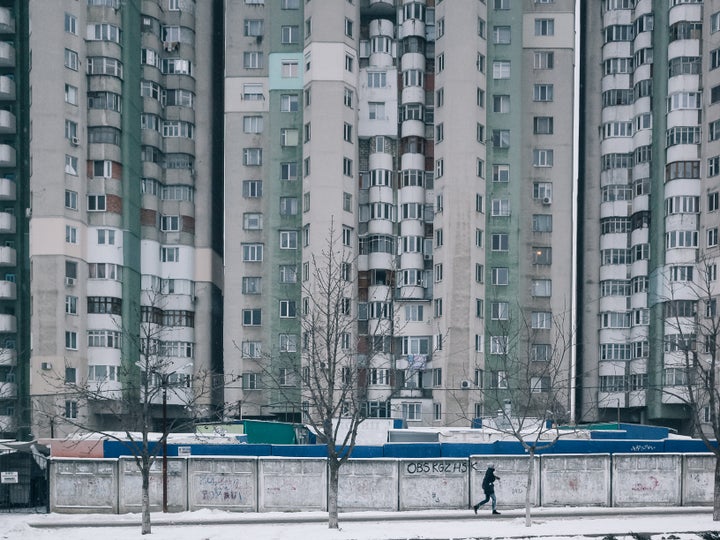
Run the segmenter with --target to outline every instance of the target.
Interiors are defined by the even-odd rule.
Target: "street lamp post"
[[[167,482],[168,478],[167,473],[167,393],[168,375],[163,374],[161,379],[163,388],[162,399],[163,430],[162,445],[162,511],[166,514],[168,510],[167,491]]]

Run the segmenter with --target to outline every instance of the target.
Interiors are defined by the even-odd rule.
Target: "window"
[[[279,265],[280,281],[282,283],[297,283],[297,265]]]
[[[493,61],[493,79],[510,79],[510,61]]]
[[[493,132],[493,146],[496,148],[508,148],[510,145],[510,130],[502,129],[494,129]]]
[[[352,237],[353,229],[349,227],[345,226],[343,226],[342,231],[342,242],[344,246],[348,246],[348,247],[352,245]]]
[[[77,315],[78,297],[74,296],[65,296],[65,313],[72,315]]]
[[[509,316],[509,302],[491,302],[491,320],[508,320]]]
[[[493,112],[498,113],[510,113],[510,95],[493,95]]]
[[[496,44],[511,44],[511,26],[495,26],[493,29],[493,42]]]
[[[280,249],[297,249],[298,245],[297,231],[280,231]]]
[[[714,227],[707,230],[707,246],[710,247],[717,246],[718,244],[718,227]]]
[[[509,182],[510,172],[510,166],[506,164],[498,164],[493,166],[493,176],[492,178],[493,182],[500,182],[505,183]]]
[[[262,343],[258,341],[243,341],[241,345],[242,357],[245,358],[260,358],[262,354]]]
[[[245,230],[259,230],[263,228],[263,218],[262,213],[243,213],[243,224]]]
[[[264,57],[262,52],[258,51],[245,51],[243,54],[243,67],[246,69],[262,69],[264,65]]]
[[[296,317],[296,305],[295,301],[289,300],[279,300],[279,312],[281,318],[292,318]]]
[[[536,51],[534,54],[534,69],[553,69],[554,63],[554,53],[549,51]]]
[[[552,325],[552,314],[549,312],[532,312],[531,317],[531,325],[532,329],[551,329]]]
[[[64,418],[70,418],[74,419],[78,417],[78,405],[77,401],[70,400],[66,400],[65,405]]]
[[[552,214],[533,214],[533,232],[552,232]]]
[[[442,53],[437,56],[436,61],[436,72],[440,74],[443,70],[444,72],[445,64],[445,57],[444,53]]]
[[[540,265],[547,265],[551,264],[552,260],[552,248],[548,247],[533,247],[533,264]]]
[[[244,24],[244,36],[254,37],[263,36],[263,19],[245,19]]]
[[[378,119],[383,120],[386,118],[385,111],[385,102],[368,102],[369,115],[369,119]]]
[[[77,381],[77,375],[76,368],[70,367],[66,367],[65,370],[65,383],[71,384],[75,384]]]
[[[353,22],[351,19],[345,18],[345,35],[352,38],[353,36]]]
[[[510,0],[493,0],[493,9],[498,10],[509,10],[510,8]]]
[[[554,19],[548,19],[544,18],[542,19],[536,19],[534,26],[534,32],[536,36],[554,36]]]
[[[281,112],[295,112],[299,111],[299,96],[296,94],[281,94],[281,102],[280,106]]]
[[[508,199],[492,199],[491,204],[491,215],[495,217],[505,217],[510,215],[510,203]]]
[[[242,294],[260,294],[262,291],[262,278],[255,276],[248,276],[242,278]]]
[[[258,115],[259,116],[243,116],[243,129],[244,133],[262,133],[263,129],[263,117]]]
[[[243,197],[248,198],[257,198],[262,197],[262,180],[244,180],[242,190],[243,188]]]
[[[367,73],[368,79],[368,87],[373,88],[383,88],[387,86],[386,72],[382,71],[383,72],[374,71],[370,71]]]
[[[299,144],[299,129],[281,128],[281,145],[285,147],[296,146]]]
[[[300,7],[300,0],[281,0],[281,9],[299,9]]]
[[[552,84],[535,84],[533,88],[533,100],[540,102],[553,102],[553,90],[554,88]]]
[[[352,135],[353,131],[352,127],[353,128],[352,124],[345,122],[343,126],[343,140],[347,142],[353,142]]]
[[[294,25],[281,26],[281,44],[295,44],[299,42],[299,26]]]
[[[537,116],[533,118],[534,134],[553,134],[553,117],[545,116]]]
[[[77,244],[77,228],[72,226],[66,225],[65,230],[65,242],[72,244]]]
[[[490,341],[490,354],[504,354],[507,352],[507,348],[508,340],[507,336],[491,336]]]
[[[242,312],[243,322],[243,326],[260,326],[262,319],[261,313],[261,309],[243,309]]]
[[[552,167],[553,165],[554,151],[550,149],[533,149],[533,167]]]
[[[541,377],[531,377],[530,385],[531,389],[531,393],[540,393],[549,391],[550,387],[550,376],[543,376]]]
[[[243,261],[246,262],[262,262],[263,258],[263,249],[264,245],[255,243],[242,243]]]
[[[345,88],[344,91],[343,98],[344,106],[352,108],[353,106],[353,92],[350,88]]]
[[[552,293],[552,281],[549,279],[536,279],[531,281],[531,294],[536,297],[550,297]]]
[[[77,350],[78,346],[77,337],[77,332],[71,331],[65,331],[65,348],[71,350]]]
[[[106,211],[106,195],[88,195],[87,200],[87,211]]]
[[[258,166],[262,164],[262,148],[243,148],[243,161],[244,165],[249,166]]]
[[[343,175],[352,177],[353,173],[353,163],[352,159],[345,157],[343,159]]]
[[[97,241],[98,245],[115,245],[115,229],[97,229]]]
[[[509,250],[509,235],[506,233],[493,233],[491,236],[491,247],[492,251],[503,251],[505,252]]]
[[[492,276],[492,284],[499,286],[505,286],[509,284],[509,269],[506,267],[494,267],[491,272]]]
[[[298,62],[293,60],[283,60],[281,63],[281,77],[286,78],[294,78],[298,76],[299,72],[298,73],[299,66]]]
[[[77,35],[77,18],[69,13],[65,13],[64,20],[64,28],[65,32]]]
[[[65,207],[72,210],[78,210],[78,196],[77,192],[70,190],[65,190]]]
[[[402,415],[403,419],[410,421],[418,421],[422,419],[421,414],[422,408],[420,403],[402,403]]]
[[[280,197],[280,215],[286,216],[289,215],[297,215],[298,211],[298,199],[295,197]]]
[[[65,49],[64,56],[64,66],[77,72],[79,63],[78,53],[75,51],[69,49]]]

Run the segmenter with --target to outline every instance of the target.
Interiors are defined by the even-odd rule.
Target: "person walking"
[[[482,486],[485,495],[485,499],[472,506],[476,515],[479,508],[492,499],[492,514],[498,515],[501,513],[496,510],[496,497],[494,487],[495,480],[499,480],[501,478],[495,475],[494,463],[489,463],[483,479]]]

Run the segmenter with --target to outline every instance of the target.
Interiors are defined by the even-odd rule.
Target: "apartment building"
[[[216,24],[222,21],[221,3],[186,0],[90,0],[76,1],[8,0],[0,4],[3,57],[1,61],[2,113],[2,228],[2,292],[0,384],[0,417],[5,435],[60,436],[72,431],[75,421],[97,428],[118,429],[123,419],[110,414],[110,405],[140,376],[173,387],[167,394],[166,416],[171,419],[185,415],[181,393],[193,394],[195,375],[211,370],[222,374],[222,205],[222,149],[216,145],[219,127],[216,112],[222,105],[221,62],[213,38]],[[148,347],[164,359],[158,372],[142,373],[138,338],[149,335],[142,329],[153,328]],[[100,391],[91,401],[76,399],[72,387],[87,382]],[[208,393],[200,398],[200,415],[212,418],[219,396]],[[153,406],[160,427],[161,404],[159,392]]]
[[[604,0],[583,13],[582,75],[581,192],[579,231],[581,262],[578,356],[583,388],[579,415],[580,419],[618,419],[667,425],[686,432],[692,429],[687,403],[687,354],[701,359],[713,350],[704,334],[715,315],[714,297],[717,293],[718,220],[718,139],[720,87],[720,1],[686,1]]]
[[[286,376],[303,363],[302,292],[311,261],[325,249],[332,229],[349,261],[347,277],[358,284],[346,307],[358,320],[346,343],[364,343],[369,350],[358,348],[358,367],[364,371],[363,395],[368,416],[404,418],[411,425],[467,425],[473,418],[494,415],[501,402],[494,397],[512,375],[505,372],[501,359],[511,348],[542,364],[551,354],[558,334],[573,334],[574,279],[573,84],[575,64],[575,6],[573,0],[277,0],[238,0],[225,2],[226,107],[225,112],[225,201],[226,207],[224,356],[226,372],[242,373],[242,387],[226,391],[226,403],[235,405],[234,416],[301,419],[300,385]],[[571,417],[574,396],[572,355],[566,357],[562,387],[551,389],[543,376],[533,381],[535,392],[558,391],[558,417]],[[298,401],[277,390],[278,380],[287,387],[297,386]]]

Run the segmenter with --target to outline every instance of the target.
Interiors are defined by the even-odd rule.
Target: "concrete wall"
[[[193,511],[203,508],[212,508],[242,512],[257,512],[257,471],[258,467],[257,458],[253,457],[242,458],[224,457],[194,457],[188,459],[188,508]]]
[[[50,511],[61,513],[118,513],[118,460],[76,459],[53,459],[49,461],[50,471]]]
[[[542,506],[610,506],[611,468],[611,460],[609,455],[543,455],[542,460],[541,477],[539,482],[542,486]]]
[[[277,458],[258,458],[258,511],[325,511],[327,507],[327,467],[324,459],[299,458],[295,459]]]
[[[712,506],[715,459],[712,454],[585,454],[577,455],[547,454],[535,459],[531,502],[532,506]],[[325,458],[217,456],[196,456],[185,458],[168,458],[168,502],[170,511],[194,510],[210,508],[241,512],[294,511],[327,511],[327,469]],[[341,511],[380,510],[465,509],[483,497],[481,483],[488,464],[488,456],[472,456],[468,458],[352,459],[340,469],[338,505]],[[52,458],[50,462],[50,511],[61,513],[123,513],[140,511],[141,478],[133,459],[82,459]],[[525,502],[528,456],[494,455],[492,461],[501,480],[496,483],[498,507],[521,508]],[[151,472],[150,495],[151,511],[159,511],[162,500],[162,471],[159,459]]]
[[[714,454],[684,454],[683,459],[682,494],[682,503],[684,506],[701,505],[712,505],[714,489],[714,472],[716,461]]]
[[[471,500],[473,504],[485,498],[482,488],[482,483],[487,467],[490,462],[494,463],[496,476],[501,479],[495,483],[495,489],[498,505],[513,507],[524,506],[527,490],[528,456],[470,456],[471,469],[470,476]],[[531,504],[535,506],[539,502],[540,472],[540,458],[536,457],[533,464],[533,484],[531,488]]]
[[[416,459],[414,460],[399,460],[399,510],[450,509],[467,508],[469,497],[468,472],[468,459]]]
[[[612,502],[613,506],[677,506],[681,504],[682,466],[682,456],[678,454],[645,454],[641,455],[623,454],[613,454],[613,477]]]

